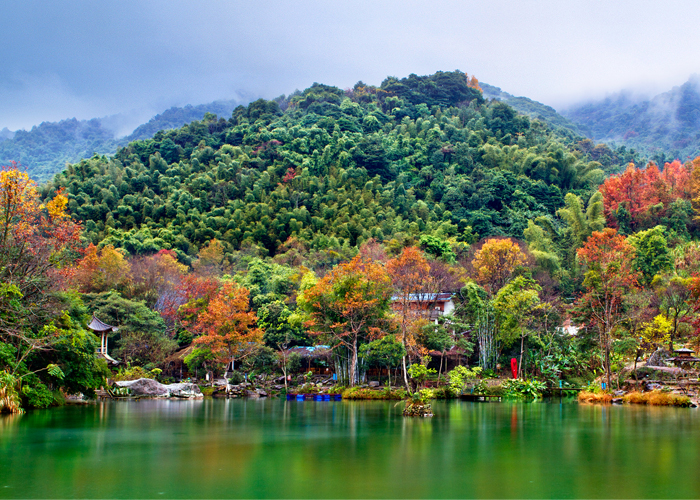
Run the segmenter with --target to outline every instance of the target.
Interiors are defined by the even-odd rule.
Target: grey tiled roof
[[[88,326],[88,328],[94,331],[101,332],[110,331],[114,331],[114,332],[118,331],[118,328],[107,324],[103,322],[98,319],[93,315],[92,319]]]

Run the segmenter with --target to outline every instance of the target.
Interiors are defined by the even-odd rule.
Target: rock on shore
[[[192,383],[180,383],[164,385],[152,379],[144,378],[130,381],[121,381],[114,383],[119,387],[125,387],[131,389],[131,396],[178,398],[202,398],[203,394],[198,386]]]

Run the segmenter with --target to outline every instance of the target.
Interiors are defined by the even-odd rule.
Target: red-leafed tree
[[[583,247],[577,251],[578,259],[585,273],[584,286],[586,291],[576,302],[577,310],[590,326],[598,330],[602,358],[608,386],[610,386],[610,357],[611,339],[615,330],[626,318],[623,298],[629,293],[637,288],[638,273],[634,270],[633,261],[635,254],[634,247],[613,229],[607,228],[600,232],[593,232]]]
[[[130,284],[131,276],[131,267],[123,252],[109,245],[100,249],[91,243],[85,250],[83,258],[77,263],[71,282],[83,293],[97,293],[115,289],[123,293]]]
[[[603,196],[604,212],[608,224],[616,228],[629,224],[629,229],[635,231],[651,227],[657,224],[659,218],[666,215],[672,203],[678,199],[691,200],[691,178],[692,164],[683,165],[677,160],[671,163],[666,163],[662,172],[654,163],[649,163],[645,169],[638,169],[631,162],[623,173],[609,178],[601,185],[599,189]],[[624,217],[629,217],[628,221],[622,218],[626,210]]]
[[[132,281],[129,292],[132,297],[145,300],[147,305],[160,312],[167,303],[172,300],[187,272],[187,266],[178,262],[175,251],[163,249],[153,255],[133,258],[130,262],[132,273]]]
[[[158,309],[170,330],[174,330],[179,326],[189,329],[193,327],[200,313],[205,310],[211,300],[216,294],[220,286],[219,281],[213,278],[199,276],[193,272],[184,276],[170,293],[165,294],[159,299]]]

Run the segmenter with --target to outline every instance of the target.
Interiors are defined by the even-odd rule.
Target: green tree
[[[670,270],[672,265],[667,240],[664,234],[667,229],[663,226],[657,225],[656,227],[644,231],[640,231],[628,237],[629,241],[634,247],[636,251],[634,262],[636,270],[641,274],[640,279],[640,284],[647,286],[651,284],[655,276],[665,271]]]
[[[499,290],[493,301],[493,305],[498,323],[499,335],[505,345],[511,344],[515,339],[520,338],[520,348],[518,372],[518,377],[522,376],[523,369],[522,364],[525,347],[525,338],[533,332],[530,327],[534,318],[533,311],[537,309],[540,304],[539,294],[541,287],[533,280],[519,276]]]
[[[400,365],[406,354],[406,350],[400,341],[398,341],[394,335],[385,335],[385,336],[362,345],[360,349],[360,356],[367,364],[386,368],[387,370],[389,388],[391,389],[391,378],[390,369]]]

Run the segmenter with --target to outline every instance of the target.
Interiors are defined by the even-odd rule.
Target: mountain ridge
[[[655,161],[659,165],[677,159],[684,161],[700,155],[700,76],[692,75],[686,82],[667,91],[648,98],[636,97],[630,90],[623,90],[600,100],[585,101],[562,110],[561,114],[571,121],[579,125],[581,131],[593,140],[636,149]]]

